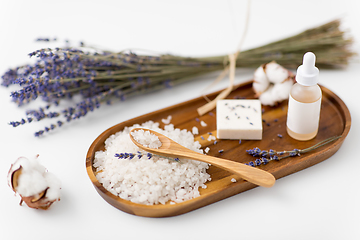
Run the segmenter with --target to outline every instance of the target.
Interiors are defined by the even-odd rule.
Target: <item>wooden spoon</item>
[[[220,158],[218,158],[198,153],[187,148],[179,144],[165,136],[155,131],[147,129],[139,128],[135,128],[130,131],[130,137],[134,144],[150,153],[156,154],[168,157],[177,158],[185,157],[185,158],[202,161],[221,168],[238,175],[249,182],[253,183],[260,186],[267,187],[272,187],[275,182],[275,177],[270,173],[263,170],[240,163]],[[134,139],[131,133],[139,130],[148,131],[153,134],[157,136],[162,144],[158,149],[146,147],[141,144]]]

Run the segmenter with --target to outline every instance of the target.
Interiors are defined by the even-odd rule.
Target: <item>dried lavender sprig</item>
[[[111,93],[117,94],[116,88],[103,93],[99,96],[87,99],[76,104],[75,108],[71,107],[65,109],[60,112],[55,112],[45,113],[43,109],[49,109],[49,104],[44,108],[40,108],[39,111],[33,110],[28,111],[26,115],[34,115],[31,117],[27,117],[27,120],[23,119],[19,121],[12,122],[8,123],[14,127],[22,125],[26,123],[30,123],[34,121],[38,121],[42,120],[46,118],[51,118],[63,116],[66,121],[57,121],[56,124],[51,124],[50,126],[40,130],[34,133],[35,136],[38,137],[42,136],[43,134],[62,126],[63,124],[71,122],[73,120],[78,119],[85,116],[88,112],[92,111],[96,108],[100,107],[102,103],[106,102],[108,104],[112,104],[109,100]],[[191,80],[184,78],[172,82],[158,85],[151,88],[139,89],[133,90],[129,90],[121,92],[120,100],[123,101],[128,97],[130,97],[134,95],[143,94],[161,89],[166,88],[172,87],[184,81]]]
[[[175,81],[207,72],[221,69],[223,66],[209,63],[204,67],[179,67],[181,62],[170,67],[166,66],[159,66],[155,63],[158,69],[156,72],[151,69],[145,72],[138,69],[126,69],[128,66],[121,61],[117,64],[109,63],[109,61],[99,60],[97,54],[90,55],[83,53],[75,58],[71,57],[72,51],[65,55],[67,57],[62,56],[64,49],[58,49],[59,52],[55,52],[49,55],[40,50],[40,54],[32,54],[41,58],[35,66],[27,66],[17,69],[17,79],[14,75],[14,71],[7,72],[3,77],[3,85],[18,84],[24,88],[11,93],[12,98],[19,106],[34,100],[40,97],[47,102],[57,102],[64,98],[70,98],[75,94],[79,94],[85,97],[106,91],[109,86],[118,86],[122,91],[126,91],[134,89],[149,88],[153,87],[159,84],[165,84],[168,82]],[[111,68],[111,70],[105,71],[86,70],[83,66],[92,67],[102,66]],[[123,74],[116,74],[116,69],[124,69],[129,73]],[[53,61],[54,56],[62,60],[57,61]],[[90,56],[94,58],[89,62],[87,61]],[[145,64],[137,58],[138,63]],[[137,57],[134,53],[133,59]],[[141,64],[137,68],[141,68]]]
[[[279,161],[286,158],[291,157],[299,156],[304,153],[314,150],[338,139],[341,138],[341,134],[340,136],[334,136],[326,139],[312,146],[305,149],[299,150],[301,149],[295,149],[288,151],[276,151],[271,149],[267,151],[268,150],[262,150],[257,147],[253,148],[255,149],[246,150],[246,152],[254,157],[258,157],[255,161],[251,161],[245,164],[253,167],[258,166],[269,163],[271,161]]]
[[[115,89],[110,89],[110,90],[94,97],[85,99],[86,100],[79,102],[81,103],[76,104],[75,108],[71,107],[64,109],[60,112],[47,112],[45,111],[51,107],[49,105],[44,108],[39,108],[39,110],[31,110],[26,112],[27,116],[27,120],[23,119],[20,121],[10,122],[9,124],[14,127],[35,121],[40,121],[46,118],[52,118],[61,117],[65,118],[66,122],[69,122],[73,120],[78,119],[85,116],[88,112],[92,112],[95,108],[96,109],[100,107],[101,102],[105,101],[108,97]],[[57,127],[61,127],[65,122],[57,120],[56,124],[52,124],[48,127],[46,127],[42,130],[36,132],[34,135],[38,137],[51,130],[53,130]]]
[[[159,155],[150,153],[149,152],[145,153],[143,153],[139,151],[136,152],[138,153],[117,153],[113,156],[119,159],[127,159],[131,160],[135,157],[137,157],[139,159],[146,157],[147,159],[151,159],[154,155],[155,156],[167,159],[172,161],[179,162],[180,162],[180,159],[178,158],[173,158]]]
[[[222,56],[195,58],[169,55],[139,55],[129,51],[113,52],[94,49],[88,50],[82,43],[80,48],[69,47],[52,49],[46,48],[35,51],[29,54],[30,57],[35,57],[39,60],[33,65],[26,65],[11,69],[2,76],[2,86],[18,85],[22,88],[11,93],[12,100],[20,106],[40,98],[49,105],[58,105],[63,99],[70,99],[74,96],[81,96],[83,100],[74,106],[64,110],[58,114],[49,110],[45,113],[27,117],[17,121],[9,122],[14,127],[46,118],[59,117],[64,117],[66,121],[59,121],[34,134],[40,136],[49,131],[66,122],[83,117],[90,111],[96,109],[103,103],[118,99],[122,101],[127,97],[172,86],[192,79],[196,76],[213,71],[221,70],[227,62],[227,56]],[[336,20],[321,26],[310,29],[295,36],[271,43],[264,46],[245,51],[238,55],[237,67],[257,67],[265,62],[273,60],[286,67],[297,67],[300,63],[303,53],[310,50],[317,55],[318,66],[324,68],[334,68],[346,65],[349,58],[355,54],[346,48],[353,40],[344,38],[344,33],[339,30],[340,20]]]
[[[321,68],[341,68],[347,65],[351,57],[358,54],[349,49],[349,47],[354,40],[350,37],[345,37],[346,34],[340,30],[340,19],[335,20],[320,26],[309,29],[294,36],[270,43],[266,45],[245,51],[238,55],[237,62],[237,67],[238,67],[245,63],[248,67],[256,67],[259,59],[265,62],[269,62],[274,60],[281,65],[287,68],[295,68],[302,64],[302,56],[304,52],[311,51],[315,53],[317,57],[317,66]],[[217,60],[223,56],[212,57],[213,60]]]

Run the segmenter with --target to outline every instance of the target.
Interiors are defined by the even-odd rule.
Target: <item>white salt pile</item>
[[[149,131],[139,130],[135,131],[130,133],[136,141],[145,147],[156,149],[158,149],[162,144],[157,136]]]
[[[131,141],[129,134],[130,130],[137,127],[147,128],[158,132],[168,137],[186,147],[197,152],[202,153],[201,146],[198,142],[194,140],[192,133],[186,130],[175,129],[172,124],[166,125],[163,129],[159,128],[159,123],[149,121],[141,125],[136,124],[131,127],[125,127],[124,130],[110,136],[105,142],[105,151],[99,151],[95,153],[94,166],[97,172],[96,176],[99,182],[111,193],[123,199],[137,203],[149,205],[170,202],[172,204],[182,202],[199,196],[199,187],[206,188],[205,182],[211,180],[210,175],[205,171],[210,166],[206,163],[182,158],[180,163],[168,159],[153,155],[151,159],[144,157],[141,158],[135,157],[131,159],[119,159],[114,156],[117,153],[136,153],[139,151],[146,154]],[[151,133],[148,137],[144,132],[145,139],[140,140],[147,144],[151,144]]]

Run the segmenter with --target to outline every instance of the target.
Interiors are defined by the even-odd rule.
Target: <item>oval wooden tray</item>
[[[245,163],[255,159],[246,153],[247,149],[258,147],[265,150],[274,149],[279,151],[283,150],[302,149],[309,147],[325,139],[333,136],[342,135],[341,138],[325,146],[299,156],[271,162],[259,167],[270,172],[278,179],[316,164],[332,156],[340,147],[349,132],[351,124],[351,117],[348,109],[340,98],[325,87],[321,87],[323,92],[323,97],[320,118],[319,132],[315,139],[305,142],[299,142],[289,137],[286,132],[287,100],[276,107],[264,107],[263,118],[264,122],[263,131],[263,141],[242,141],[240,145],[238,140],[217,140],[217,144],[206,140],[209,132],[216,133],[216,122],[215,109],[208,114],[199,117],[196,110],[207,102],[201,97],[163,109],[120,123],[108,129],[98,136],[89,148],[86,159],[87,172],[95,188],[102,198],[114,207],[131,214],[149,217],[167,217],[182,214],[218,201],[253,188],[257,186],[212,165],[208,170],[212,180],[206,183],[207,189],[200,188],[200,197],[177,204],[153,205],[147,205],[137,204],[120,198],[107,191],[98,181],[95,176],[95,171],[93,167],[94,153],[100,150],[104,150],[104,141],[111,135],[122,130],[126,126],[131,126],[136,123],[140,124],[149,120],[160,122],[160,128],[165,125],[160,121],[172,114],[172,122],[176,128],[191,130],[193,126],[198,126],[199,134],[196,139],[200,142],[203,148],[210,147],[209,155]],[[238,85],[228,98],[243,98],[250,99],[254,98],[251,81]],[[215,98],[219,92],[208,95],[210,99]],[[207,127],[201,127],[199,120],[207,123]],[[232,183],[231,178],[235,178],[238,182]],[[224,150],[221,154],[218,150]],[[200,137],[203,136],[205,140]]]

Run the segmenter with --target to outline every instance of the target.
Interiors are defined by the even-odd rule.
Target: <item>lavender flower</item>
[[[37,132],[34,136],[40,136],[70,121],[84,117],[87,113],[99,108],[102,104],[125,100],[133,96],[161,89],[165,89],[190,80],[195,76],[223,69],[228,56],[215,56],[196,58],[168,55],[138,55],[131,51],[113,52],[89,48],[84,43],[80,43],[80,47],[71,47],[67,41],[64,48],[44,48],[31,52],[29,56],[38,60],[33,64],[25,65],[10,69],[3,74],[1,85],[5,86],[18,85],[18,90],[11,92],[10,97],[19,106],[25,105],[37,99],[44,101],[46,106],[51,106],[39,112],[32,114],[23,120],[10,122],[11,126],[17,127],[24,124],[50,118],[57,118],[55,123]],[[317,61],[323,65],[317,67],[334,68],[347,64],[348,60],[354,53],[344,46],[350,45],[351,41],[342,36],[336,35],[333,40],[339,44],[324,46],[323,42],[324,32],[339,32],[340,19],[303,32],[292,37],[257,48],[245,51],[237,57],[236,67],[257,67],[265,62],[275,60],[282,63],[284,67],[292,68],[301,64],[296,54],[290,54],[289,50],[283,47],[291,45],[294,52],[303,52],[310,47],[300,41],[303,36],[309,37],[311,31],[311,38],[317,40],[311,47],[322,58]],[[76,96],[82,99],[61,111],[53,109],[67,99],[72,99]],[[36,41],[45,42],[53,41],[57,39],[40,37]],[[336,55],[332,54],[334,49],[342,53]],[[261,56],[257,53],[261,47]]]
[[[222,64],[186,58],[180,61],[172,62],[176,57],[168,55],[159,57],[137,55],[131,52],[127,53],[123,52],[117,53],[105,51],[86,52],[81,48],[66,47],[53,49],[45,48],[29,53],[29,57],[37,57],[37,62],[32,65],[25,65],[7,71],[2,77],[2,86],[18,85],[21,89],[11,92],[10,97],[19,107],[40,98],[47,105],[37,110],[27,110],[27,119],[19,121],[12,121],[8,124],[14,127],[35,121],[52,118],[64,118],[35,133],[35,136],[40,136],[67,122],[81,118],[98,108],[104,103],[110,104],[114,98],[123,101],[127,98],[135,95],[163,88],[169,88],[187,79],[194,74],[193,68],[197,68],[197,73],[219,70],[223,68]],[[83,99],[74,105],[59,111],[49,110],[57,107],[62,100],[71,99],[75,96],[79,96]],[[38,41],[50,41],[50,39],[39,38]],[[177,70],[173,71],[174,64]]]
[[[254,166],[259,166],[262,164],[266,164],[270,162],[271,161],[277,161],[290,157],[300,156],[301,154],[314,150],[318,148],[334,141],[340,138],[342,136],[335,136],[324,140],[308,148],[302,150],[298,149],[294,149],[290,151],[276,151],[271,149],[267,151],[268,150],[262,150],[257,147],[256,147],[252,149],[246,150],[247,153],[257,158],[255,161],[251,161],[244,164],[246,165],[256,167]]]
[[[154,156],[158,156],[159,157],[168,159],[176,162],[180,162],[180,159],[178,158],[172,158],[158,155],[150,153],[143,153],[139,151],[136,152],[138,153],[117,153],[113,156],[119,159],[127,159],[132,160],[136,155],[138,159],[145,157],[148,159],[150,159]]]

